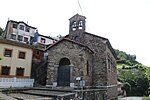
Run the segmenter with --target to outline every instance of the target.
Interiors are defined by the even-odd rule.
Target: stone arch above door
[[[61,58],[59,62],[59,66],[70,65],[70,60],[68,58],[64,57],[65,58]]]

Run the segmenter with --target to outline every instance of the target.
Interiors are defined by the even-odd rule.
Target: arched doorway
[[[70,65],[69,67],[70,63],[70,60],[67,58],[62,58],[59,63],[58,72],[57,82],[58,86],[70,86]]]

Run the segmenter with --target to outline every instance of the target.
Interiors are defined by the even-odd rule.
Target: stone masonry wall
[[[89,35],[85,33],[86,34],[78,32],[77,33],[73,33],[69,34],[69,37],[67,38],[74,39],[74,37],[78,36],[80,37],[80,41],[78,42],[80,42],[92,49],[94,52],[94,56],[93,63],[94,61],[93,72],[93,85],[95,86],[99,86],[106,85],[107,83],[107,73],[106,62],[106,58],[105,54],[106,46],[103,42],[102,39],[99,38],[92,35]]]
[[[86,82],[86,86],[91,86],[92,84],[92,54],[87,48],[71,42],[69,42],[66,40],[64,40],[54,46],[48,50],[49,56],[48,58],[49,64],[47,72],[48,73],[47,78],[47,85],[51,85],[54,83],[52,82],[57,82],[57,77],[58,73],[57,72],[59,65],[59,61],[63,58],[67,58],[69,59],[71,63],[70,66],[72,67],[71,72],[71,79],[70,79],[73,84],[74,82],[76,86],[77,84],[77,82],[75,80],[76,77],[82,77]]]
[[[94,88],[96,85],[96,87],[107,86],[107,92],[107,98],[112,99],[117,97],[117,87],[116,89],[117,82],[117,78],[116,65],[116,61],[112,53],[108,47],[105,40],[97,36],[79,31],[75,33],[73,32],[69,34],[68,38],[73,39],[77,36],[81,37],[79,42],[87,46],[94,51],[93,63],[93,75],[92,73],[93,84]],[[110,61],[108,64],[108,57]]]
[[[108,48],[107,46],[106,53],[107,51],[106,57],[107,55],[107,70],[108,68],[107,73],[107,83],[110,87],[110,89],[109,87],[107,91],[108,97],[109,98],[113,98],[117,97],[118,93],[117,92],[113,92],[113,91],[117,91],[117,74],[116,61],[114,57],[115,56],[112,56],[111,52]]]

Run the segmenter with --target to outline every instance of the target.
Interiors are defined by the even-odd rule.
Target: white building
[[[45,49],[47,45],[51,45],[52,44],[56,41],[57,41],[57,40],[49,36],[45,36],[38,33],[37,30],[37,28],[30,26],[24,22],[22,21],[16,22],[18,21],[9,20],[7,23],[4,34],[3,35],[4,38],[7,39],[20,42],[26,43],[28,44],[32,44],[34,42],[41,44],[41,45],[45,45]],[[37,32],[38,34],[39,35],[35,37],[35,33]],[[38,39],[35,39],[36,38]]]
[[[30,26],[22,21],[16,22],[18,21],[9,20],[7,23],[4,34],[3,33],[3,37],[6,39],[7,39],[11,40],[9,39],[16,41],[27,43],[31,43],[33,41],[34,35],[36,28],[31,26]]]
[[[53,44],[56,40],[57,42],[57,40],[49,36],[46,36],[39,34],[38,41],[36,42],[47,45]]]

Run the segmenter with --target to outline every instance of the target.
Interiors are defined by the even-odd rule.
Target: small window
[[[5,49],[4,54],[5,57],[12,57],[12,50],[10,49]]]
[[[22,67],[16,69],[16,76],[24,76],[24,68],[20,68]]]
[[[13,28],[17,29],[17,24],[15,22],[13,25]]]
[[[9,75],[10,73],[10,67],[6,66],[2,66],[1,73],[1,75]]]
[[[20,25],[19,29],[22,30],[24,30],[24,26],[22,25]]]
[[[10,40],[11,39],[16,40],[16,35],[15,34],[11,34]]]
[[[45,43],[45,39],[43,38],[41,38],[41,43]]]
[[[111,61],[112,60],[108,59],[108,68],[110,71],[111,67]]]
[[[25,59],[25,54],[27,53],[19,51],[19,57],[17,58],[24,59]]]
[[[30,36],[30,41],[33,41],[34,37]]]
[[[29,32],[30,30],[30,28],[28,27],[26,27],[26,32]]]
[[[39,56],[40,55],[40,51],[36,51],[36,55]]]
[[[79,29],[82,29],[83,27],[83,21],[79,21]]]
[[[79,36],[75,36],[74,40],[77,42],[80,42],[80,37]]]
[[[30,42],[33,42],[34,38],[35,37],[30,36]]]
[[[88,76],[89,74],[89,62],[87,61],[86,69],[87,73]]]
[[[18,36],[18,41],[23,41],[23,36],[19,35]]]
[[[28,42],[28,38],[26,37],[24,37],[24,42]]]
[[[76,23],[77,24],[78,23],[74,21],[72,25],[72,31],[75,31],[77,27]]]

